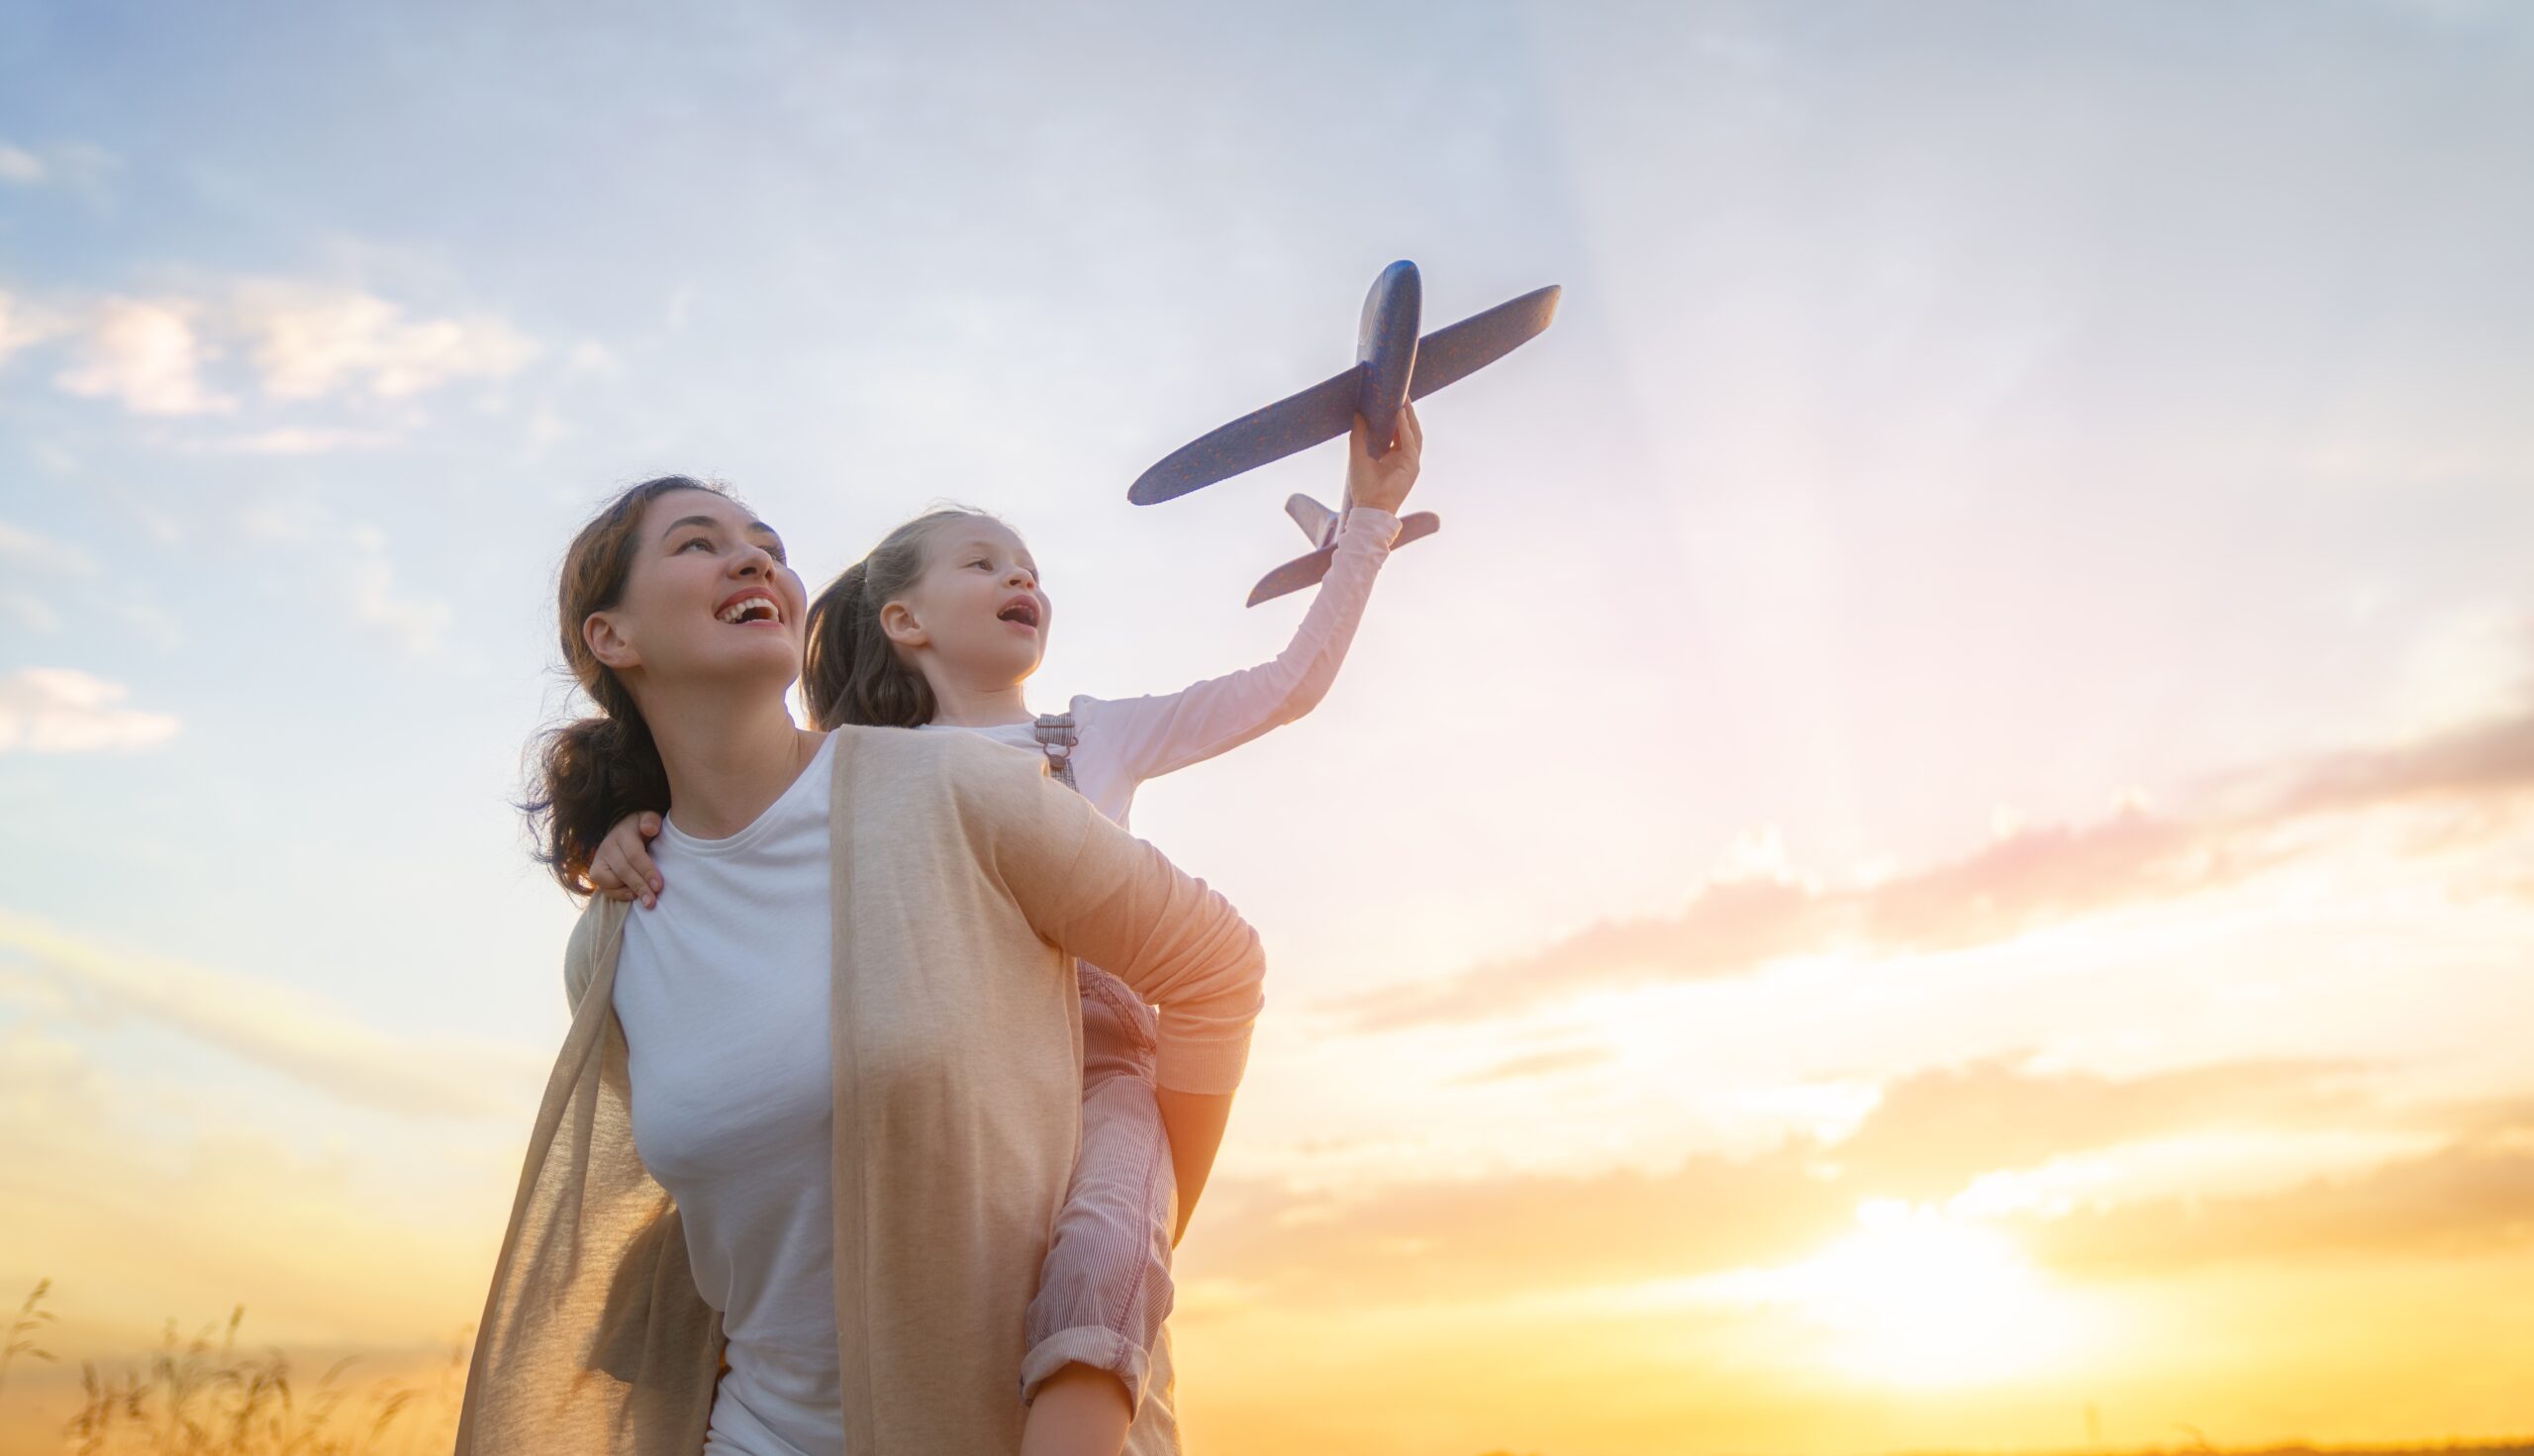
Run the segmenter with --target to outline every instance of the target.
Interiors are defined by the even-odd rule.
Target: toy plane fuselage
[[[1355,365],[1329,379],[1208,433],[1156,463],[1130,486],[1129,501],[1143,505],[1169,500],[1349,432],[1357,414],[1367,422],[1370,452],[1379,457],[1394,445],[1400,409],[1492,363],[1549,327],[1562,290],[1552,284],[1420,338],[1421,279],[1413,263],[1403,259],[1384,269],[1368,292],[1361,315]],[[1253,606],[1319,580],[1333,557],[1339,516],[1306,496],[1290,497],[1286,508],[1316,545],[1311,553],[1276,569],[1259,583],[1248,600]],[[1428,512],[1403,518],[1398,545],[1434,534],[1440,520]]]

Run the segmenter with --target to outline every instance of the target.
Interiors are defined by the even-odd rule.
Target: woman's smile
[[[724,600],[716,610],[716,618],[724,624],[744,627],[764,626],[779,629],[783,624],[783,615],[774,595],[762,587],[750,586],[732,594]]]

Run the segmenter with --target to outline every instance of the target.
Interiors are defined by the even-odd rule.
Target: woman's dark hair
[[[896,528],[865,558],[842,573],[822,592],[808,612],[802,684],[805,701],[816,727],[829,730],[843,725],[914,728],[929,723],[937,706],[928,683],[918,670],[901,659],[879,624],[880,609],[913,586],[927,566],[929,537],[934,528],[958,520],[994,520],[984,512],[955,508],[932,511]]]
[[[625,683],[591,652],[582,631],[589,615],[619,605],[639,549],[641,517],[652,500],[676,491],[701,491],[733,500],[728,490],[690,477],[674,475],[647,480],[623,491],[579,531],[564,555],[557,582],[558,629],[565,665],[601,713],[549,729],[538,742],[536,792],[521,806],[536,841],[536,856],[573,895],[593,893],[587,875],[590,859],[612,825],[629,814],[669,809],[669,788],[665,768],[649,728]]]

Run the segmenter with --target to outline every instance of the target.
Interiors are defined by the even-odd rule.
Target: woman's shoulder
[[[581,911],[568,937],[564,959],[564,974],[568,1005],[576,1011],[603,957],[621,935],[631,909],[630,904],[618,902],[604,895],[592,895]]]
[[[982,792],[1028,792],[1028,780],[1043,773],[1042,755],[1034,749],[1003,743],[979,733],[960,731],[927,731],[911,728],[846,726],[834,731],[854,735],[838,745],[840,766],[850,761],[857,782],[892,779],[915,783],[938,784]]]
[[[1054,783],[1047,775],[1044,756],[1033,748],[1015,747],[972,732],[926,732],[909,728],[855,729],[861,736],[838,746],[850,752],[852,784],[838,787],[837,813],[853,816],[853,804],[883,813],[893,838],[927,838],[934,842],[966,841],[994,858],[1016,852],[1029,859],[1070,855],[1088,831],[1081,821],[1098,816],[1080,796]]]

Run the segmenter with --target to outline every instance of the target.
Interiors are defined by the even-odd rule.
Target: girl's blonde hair
[[[996,520],[987,513],[964,507],[929,512],[896,528],[867,555],[825,588],[809,610],[802,683],[805,700],[816,727],[828,730],[846,724],[881,727],[919,727],[930,722],[938,707],[930,687],[920,671],[900,657],[879,624],[880,609],[909,590],[928,566],[930,537],[936,528],[961,520]]]

